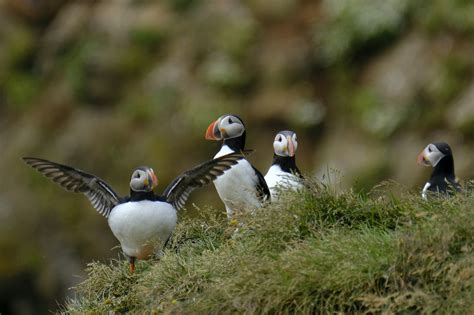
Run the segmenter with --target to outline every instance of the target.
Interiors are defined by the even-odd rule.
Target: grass
[[[459,195],[450,199],[439,198],[425,201],[393,184],[383,185],[366,194],[350,192],[336,192],[328,186],[313,181],[302,192],[285,194],[280,203],[271,204],[251,214],[244,214],[231,221],[215,214],[214,209],[202,209],[200,218],[183,218],[178,225],[171,244],[159,261],[140,262],[134,275],[129,274],[126,260],[115,260],[107,264],[94,262],[88,265],[88,278],[76,288],[77,296],[67,302],[62,311],[71,314],[116,312],[149,313],[209,313],[213,314],[244,313],[250,314],[273,313],[408,313],[412,314],[441,313],[465,314],[474,313],[474,195]]]

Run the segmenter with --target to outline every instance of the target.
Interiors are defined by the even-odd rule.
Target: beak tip
[[[292,140],[291,137],[287,137],[287,141],[288,145],[287,147],[288,153],[289,156],[292,157],[295,155],[295,148]]]
[[[208,127],[205,134],[205,139],[208,140],[219,140],[218,136],[217,138],[215,132],[217,121],[213,121]]]
[[[150,176],[152,188],[154,188],[158,186],[158,180],[153,170],[151,170],[149,174]]]
[[[416,162],[417,160],[417,164],[424,166],[430,166],[430,164],[429,162],[426,158],[424,154],[424,152],[421,152],[418,156]]]

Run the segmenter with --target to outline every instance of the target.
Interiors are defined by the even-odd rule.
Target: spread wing
[[[101,214],[107,218],[111,211],[120,201],[119,197],[106,182],[95,176],[71,167],[57,163],[42,159],[30,157],[24,157],[23,160],[29,165],[45,176],[52,180],[66,190],[72,192],[84,194],[90,201],[93,207]]]
[[[205,185],[216,179],[219,176],[234,165],[238,163],[238,161],[245,158],[244,152],[234,152],[203,163],[177,177],[165,190],[163,194],[167,201],[173,205],[177,210],[183,207],[191,192],[197,188]],[[250,150],[246,150],[245,153],[250,153]]]

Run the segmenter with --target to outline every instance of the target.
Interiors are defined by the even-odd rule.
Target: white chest
[[[282,189],[291,189],[295,190],[302,187],[302,185],[299,179],[296,175],[289,173],[283,171],[279,165],[272,165],[265,176],[265,181],[266,181],[271,193],[271,197],[273,201],[277,200],[278,191]]]
[[[123,203],[115,207],[112,211],[108,219],[109,226],[116,238],[120,241],[122,249],[126,255],[140,259],[146,259],[150,255],[156,252],[170,236],[176,225],[177,219],[177,214],[175,209],[169,204],[165,202],[143,200],[143,201]]]
[[[235,209],[255,208],[260,206],[260,202],[257,196],[256,187],[258,183],[258,179],[252,166],[247,160],[243,159],[215,180],[214,181],[216,189],[221,199],[225,204],[228,216],[231,216]],[[234,152],[226,146],[223,146],[220,151],[216,154],[215,158]]]

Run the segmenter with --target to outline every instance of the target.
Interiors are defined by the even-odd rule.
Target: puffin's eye
[[[431,146],[428,146],[428,152],[431,153],[432,151]]]
[[[229,116],[228,123],[230,124],[234,123],[233,122],[231,118]]]
[[[279,142],[282,142],[283,141],[283,137],[281,135],[279,138]]]

